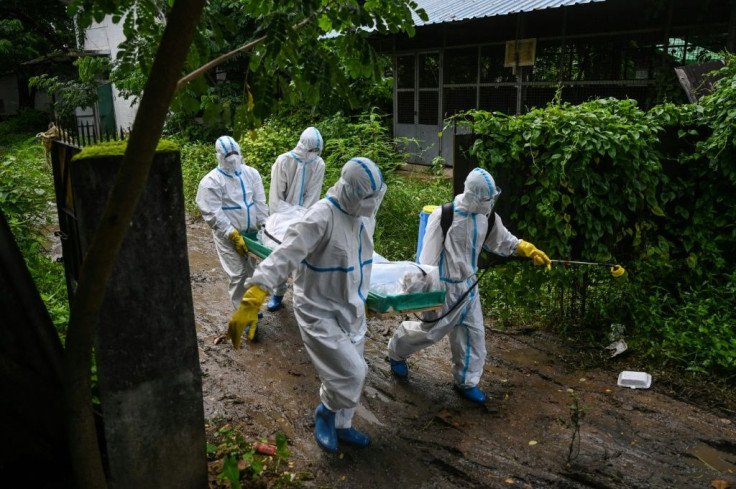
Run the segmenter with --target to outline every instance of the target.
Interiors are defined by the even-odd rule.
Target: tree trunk
[[[107,487],[92,409],[90,381],[91,354],[97,322],[107,283],[116,258],[145,184],[172,97],[206,0],[177,0],[172,7],[133,126],[121,167],[98,229],[82,266],[77,291],[72,301],[65,356],[65,406],[71,457],[78,489],[99,489]]]

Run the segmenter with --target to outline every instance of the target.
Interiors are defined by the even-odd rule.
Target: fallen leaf
[[[505,483],[512,484],[516,483],[515,482],[515,480],[511,478],[507,478],[505,481]]]
[[[711,483],[712,487],[716,489],[729,489],[731,486],[729,482],[724,480],[713,480]]]

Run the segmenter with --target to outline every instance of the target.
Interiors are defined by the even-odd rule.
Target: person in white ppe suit
[[[389,340],[388,352],[392,373],[401,378],[408,377],[407,357],[431,345],[448,335],[451,347],[454,388],[465,397],[476,402],[485,402],[486,396],[478,387],[483,370],[486,354],[485,331],[480,301],[475,283],[481,249],[503,256],[517,255],[532,259],[535,265],[545,265],[549,268],[551,263],[547,255],[528,242],[519,239],[505,228],[500,216],[494,213],[495,223],[488,234],[489,216],[500,193],[491,175],[484,169],[474,168],[465,180],[463,193],[456,196],[453,202],[453,218],[445,237],[441,228],[441,206],[437,207],[428,218],[419,263],[438,266],[441,282],[446,292],[446,301],[441,311],[424,313],[421,321],[403,321]]]
[[[239,307],[245,288],[245,282],[252,274],[255,268],[255,259],[249,256],[246,244],[242,236],[247,232],[256,231],[266,220],[268,211],[262,179],[257,170],[244,164],[238,143],[231,136],[221,136],[215,143],[217,162],[217,167],[211,171],[200,181],[196,198],[196,202],[204,220],[211,229],[217,253],[221,264],[229,279],[229,294],[235,310]]]
[[[269,210],[271,214],[277,213],[284,204],[296,205],[306,208],[310,207],[319,200],[321,195],[325,169],[325,164],[320,155],[324,147],[324,143],[320,132],[314,127],[309,127],[302,132],[296,148],[279,156],[272,167],[269,197]],[[281,306],[284,295],[288,286],[284,283],[275,288],[274,294],[267,304],[267,310],[272,312],[278,310]]]
[[[370,437],[352,427],[352,418],[361,396],[367,371],[364,355],[365,334],[367,329],[365,305],[369,290],[374,244],[375,217],[386,190],[379,167],[368,158],[353,158],[343,166],[340,179],[328,191],[326,196],[307,210],[302,221],[296,223],[287,231],[281,244],[259,264],[250,280],[240,307],[229,322],[229,336],[235,348],[239,347],[241,335],[257,323],[257,314],[268,292],[281,284],[294,270],[293,291],[294,312],[306,350],[321,380],[319,395],[321,402],[315,410],[315,438],[320,447],[329,452],[338,451],[338,441],[361,447],[369,445]]]

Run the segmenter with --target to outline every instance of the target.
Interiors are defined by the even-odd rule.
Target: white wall
[[[122,20],[119,24],[112,23],[111,16],[107,16],[101,23],[94,23],[91,27],[87,29],[84,49],[87,50],[108,54],[113,61],[116,58],[119,44],[126,39],[123,33]],[[118,131],[121,127],[126,130],[132,127],[137,110],[137,106],[131,107],[131,100],[127,100],[120,96],[119,91],[113,86],[113,101]]]

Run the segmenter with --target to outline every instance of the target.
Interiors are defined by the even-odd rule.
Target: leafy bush
[[[10,143],[12,138],[14,142],[28,136],[28,132],[33,134],[47,130],[50,119],[50,115],[46,112],[32,109],[22,109],[17,116],[12,117],[0,123],[0,139],[6,144]]]
[[[185,204],[185,208],[188,215],[193,216],[199,216],[199,211],[196,204],[195,199],[199,183],[204,176],[216,166],[216,161],[214,143],[202,143],[179,140],[178,143],[181,154],[182,167],[183,189]]]
[[[646,351],[650,359],[663,358],[700,371],[735,370],[731,359],[736,356],[736,347],[725,336],[733,334],[732,300],[725,299],[733,289],[732,255],[736,254],[736,206],[733,147],[736,136],[731,124],[732,94],[722,95],[721,90],[731,91],[736,70],[727,68],[713,95],[705,99],[702,106],[663,104],[643,113],[632,100],[601,99],[576,106],[555,104],[514,117],[498,113],[472,112],[464,116],[478,136],[470,151],[492,172],[503,192],[496,207],[513,233],[535,243],[551,257],[623,264],[629,272],[625,277],[613,280],[604,269],[555,266],[550,274],[518,263],[496,269],[483,281],[482,296],[489,311],[503,323],[507,321],[554,325],[555,329],[600,342],[607,325],[614,322],[626,323],[635,343],[667,346]],[[713,292],[704,283],[717,290],[725,302],[705,300]],[[692,330],[691,322],[715,336],[705,337]],[[703,326],[706,315],[719,320]]]
[[[384,174],[392,171],[404,164],[408,155],[398,150],[400,141],[391,138],[384,119],[385,116],[374,110],[366,114],[361,115],[356,122],[350,122],[342,125],[342,129],[337,134],[330,138],[325,137],[326,166],[332,171],[331,178],[325,178],[331,182],[335,181],[339,175],[339,171],[346,162],[354,157],[366,157],[376,162]]]
[[[672,295],[664,286],[645,290],[639,289],[636,303],[638,315],[636,336],[630,343],[644,351],[650,356],[662,360],[662,366],[669,365],[679,367],[685,366],[691,371],[732,377],[736,371],[736,312],[733,307],[736,302],[736,271],[729,276],[688,286]]]
[[[376,252],[392,261],[408,260],[413,262],[416,257],[417,240],[419,227],[419,215],[425,205],[440,205],[445,202],[452,200],[452,182],[437,176],[429,179],[410,179],[390,173],[386,176],[387,190],[377,216],[377,223],[374,237]]]
[[[39,228],[49,223],[48,202],[54,200],[53,185],[50,173],[50,169],[45,162],[43,148],[32,137],[27,139],[3,152],[0,164],[0,204],[9,222],[12,231],[21,249],[37,252],[41,239]]]

